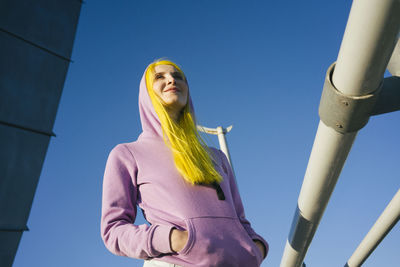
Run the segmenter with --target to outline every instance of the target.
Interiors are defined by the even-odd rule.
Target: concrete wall
[[[68,68],[81,7],[81,0],[1,0],[0,5],[0,266],[8,267],[12,265],[23,231],[29,229],[26,225],[38,181],[52,132],[57,110]]]

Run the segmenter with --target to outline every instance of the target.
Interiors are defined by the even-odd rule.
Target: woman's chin
[[[186,104],[184,101],[180,101],[179,98],[175,98],[177,99],[172,99],[164,100],[165,106],[170,109],[179,109],[179,110],[183,108]]]

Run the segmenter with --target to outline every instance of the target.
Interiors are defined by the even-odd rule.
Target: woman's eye
[[[174,78],[182,80],[183,78],[181,74],[176,74],[175,73]]]
[[[163,76],[160,74],[156,75],[155,76],[156,81],[157,80],[162,78]]]

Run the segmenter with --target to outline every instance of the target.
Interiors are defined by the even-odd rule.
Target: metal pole
[[[395,195],[376,222],[362,241],[348,261],[344,267],[357,267],[361,266],[364,262],[380,243],[400,219],[400,191],[399,189]]]
[[[337,90],[345,95],[360,96],[376,91],[379,87],[396,40],[400,25],[400,0],[354,0],[352,6],[335,69],[333,73],[332,81]],[[302,264],[309,246],[315,233],[349,152],[358,131],[343,133],[339,132],[320,121],[299,197],[297,210],[293,220],[292,227],[285,248],[280,267],[298,267]]]
[[[202,132],[210,134],[217,135],[218,136],[219,144],[221,150],[226,156],[232,168],[232,172],[234,173],[234,171],[227,143],[225,137],[226,133],[230,132],[233,127],[233,125],[230,126],[226,128],[221,127],[223,126],[219,126],[216,128],[209,128],[198,125],[197,124],[197,129]]]
[[[202,132],[210,134],[217,135],[218,136],[219,144],[221,151],[223,151],[225,155],[226,155],[228,160],[231,165],[233,171],[233,168],[230,155],[225,136],[226,133],[230,132],[233,127],[233,125],[230,126],[226,128],[221,127],[223,126],[219,126],[216,128],[210,128],[199,125],[197,125],[197,129]]]
[[[224,129],[220,126],[217,127],[217,132],[220,148],[225,154],[226,155],[228,160],[232,167],[232,164],[230,155],[228,147],[226,142],[225,133]]]
[[[224,129],[220,126],[217,127],[218,141],[219,139],[220,148],[224,153],[227,157],[232,169],[232,171],[236,185],[239,191],[238,183],[237,185],[236,175],[233,167],[229,150],[227,144],[225,136],[226,132],[227,133],[232,129],[232,125]]]
[[[333,78],[333,82],[336,88],[345,94],[352,95],[365,95],[377,89],[381,81],[397,41],[397,35],[399,31],[400,7],[400,0],[354,0],[339,53]]]
[[[400,77],[400,31],[397,38],[397,43],[394,49],[391,57],[388,64],[388,71],[394,76]]]

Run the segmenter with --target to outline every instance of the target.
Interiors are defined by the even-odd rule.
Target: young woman
[[[101,234],[107,249],[116,254],[145,260],[145,266],[182,266],[255,267],[260,265],[268,251],[268,244],[262,237],[256,234],[245,217],[243,207],[231,168],[224,154],[220,150],[206,146],[196,129],[195,117],[186,77],[180,68],[173,62],[166,60],[160,60],[148,65],[141,81],[139,95],[139,109],[143,131],[135,142],[119,144],[112,150],[107,161],[103,184],[103,196],[101,226]],[[141,209],[149,224],[134,225],[138,205]]]

